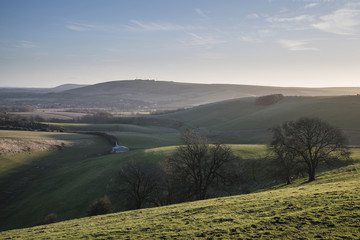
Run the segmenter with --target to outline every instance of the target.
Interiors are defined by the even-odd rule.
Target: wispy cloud
[[[241,39],[240,40],[244,42],[251,42],[258,43],[263,42],[261,39],[257,38],[255,38],[247,36],[243,36],[239,38]]]
[[[127,25],[126,28],[131,31],[189,31],[194,30],[199,28],[195,26],[193,26],[180,25],[169,23],[147,22],[144,22],[136,20],[132,20],[130,21],[132,25]]]
[[[248,17],[246,18],[251,19],[257,19],[261,17],[256,13],[253,13],[246,16]]]
[[[191,38],[191,40],[186,44],[190,45],[194,45],[203,46],[209,48],[216,44],[225,43],[226,41],[215,37],[211,35],[203,35],[201,36],[197,34],[193,33],[188,33],[188,34]]]
[[[39,47],[34,43],[29,41],[23,41],[25,40],[17,42],[16,47],[29,49],[31,48],[35,48]]]
[[[82,23],[74,22],[76,23],[71,23],[66,26],[69,29],[75,31],[112,31],[117,30],[116,28],[112,26],[106,25],[90,24]]]
[[[197,14],[201,16],[202,17],[207,17],[207,16],[204,11],[199,8],[196,8],[195,10]]]
[[[282,39],[284,40],[279,40],[278,42],[282,47],[287,49],[291,51],[315,51],[320,50],[317,48],[308,46],[309,44],[309,40],[290,40]]]
[[[306,9],[313,8],[320,5],[319,3],[310,3],[308,4],[307,4],[303,7]]]
[[[270,17],[266,19],[268,22],[273,23],[281,23],[298,22],[302,22],[306,21],[309,22],[313,20],[314,18],[313,16],[307,15],[299,15],[301,16],[291,17]]]
[[[331,14],[320,17],[321,21],[315,24],[312,24],[313,27],[322,31],[342,35],[356,35],[360,34],[360,10],[355,9],[343,8],[345,9],[340,9],[336,11]]]

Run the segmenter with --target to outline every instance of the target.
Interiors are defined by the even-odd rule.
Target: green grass
[[[13,148],[19,148],[22,152],[14,154],[11,153],[0,156],[0,178],[10,173],[17,168],[35,162],[39,159],[45,158],[50,152],[53,153],[59,154],[57,148],[51,149],[45,151],[40,149],[42,144],[46,144],[49,145],[54,144],[59,145],[66,142],[66,143],[73,144],[78,148],[77,144],[81,144],[90,145],[95,144],[98,138],[90,135],[86,135],[69,133],[36,132],[27,131],[12,131],[0,130],[0,138],[3,140],[12,140],[14,144],[22,146],[13,146]],[[100,151],[97,147],[94,151]]]
[[[52,125],[61,126],[67,131],[99,131],[104,132],[117,137],[119,145],[123,145],[128,147],[131,149],[141,149],[158,147],[165,146],[177,145],[181,143],[180,138],[180,132],[174,129],[165,127],[147,126],[148,127],[126,124],[96,124],[74,123],[52,123]]]
[[[307,183],[303,179],[293,185],[251,194],[205,200],[155,208],[123,212],[100,216],[79,219],[30,228],[1,232],[0,239],[78,239],[82,238],[89,239],[216,239],[323,239],[358,239],[360,235],[360,164],[355,164],[339,169],[322,173],[315,182]]]
[[[154,163],[163,160],[175,150],[176,146],[170,146],[157,148],[133,150],[126,153],[84,157],[81,153],[68,150],[53,154],[49,154],[37,160],[37,164],[32,166],[26,176],[31,179],[22,186],[27,188],[19,194],[9,203],[4,208],[0,209],[0,215],[1,229],[27,226],[31,226],[42,219],[43,217],[52,212],[58,214],[59,219],[62,220],[86,216],[89,204],[95,199],[101,197],[107,193],[107,187],[112,177],[114,177],[121,165],[130,160],[144,160]],[[255,145],[232,145],[234,152],[244,158],[260,157],[261,153],[265,153],[265,146]],[[7,183],[12,182],[6,188],[11,190],[17,188],[21,181],[21,173],[7,176],[6,181],[0,182],[0,186],[4,186]],[[66,159],[66,162],[57,162]],[[20,179],[16,179],[20,175]]]
[[[184,122],[187,127],[199,127],[208,129],[213,136],[222,142],[231,143],[266,143],[270,138],[271,134],[267,129],[288,120],[294,120],[303,117],[317,117],[327,121],[336,127],[345,129],[350,139],[352,144],[360,145],[359,133],[360,125],[360,96],[342,96],[340,97],[286,97],[278,103],[270,106],[260,106],[255,104],[253,99],[249,98],[245,99],[237,99],[209,104],[178,112],[164,115],[158,117],[173,119]]]

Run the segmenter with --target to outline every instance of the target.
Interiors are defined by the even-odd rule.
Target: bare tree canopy
[[[157,206],[156,199],[157,199],[156,194],[157,195],[161,186],[161,172],[157,167],[152,164],[148,163],[144,161],[130,161],[121,168],[119,172],[119,179],[122,184],[120,188],[127,198],[127,209],[139,209],[146,206]]]
[[[323,121],[317,118],[301,118],[295,121],[290,121],[283,123],[283,124],[272,129],[273,137],[270,146],[277,156],[283,158],[284,164],[289,164],[296,157],[300,159],[307,167],[309,177],[309,181],[315,180],[316,169],[321,161],[325,161],[331,158],[349,158],[350,154],[346,146],[347,140],[343,133],[338,129]]]
[[[210,186],[214,183],[216,179],[223,177],[221,173],[224,166],[232,160],[234,159],[234,155],[229,147],[219,144],[209,145],[206,138],[193,130],[189,130],[182,134],[184,145],[178,147],[173,155],[169,158],[168,163],[171,174],[174,179],[178,179],[186,189],[186,194],[190,195],[197,200],[205,199],[207,195]]]

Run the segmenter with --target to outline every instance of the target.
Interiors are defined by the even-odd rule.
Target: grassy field
[[[66,131],[99,131],[104,132],[117,137],[119,145],[123,145],[128,147],[131,149],[139,149],[152,148],[156,147],[177,145],[181,143],[180,138],[181,134],[178,130],[171,128],[166,127],[146,126],[147,127],[128,124],[97,124],[75,123],[52,123],[51,125],[63,127]]]
[[[28,218],[38,220],[39,216],[53,208],[62,208],[63,204],[59,204],[60,199],[58,194],[61,194],[63,183],[62,181],[68,182],[67,186],[69,191],[78,183],[72,182],[72,177],[65,174],[72,171],[72,164],[81,164],[88,165],[86,161],[91,158],[111,149],[111,146],[103,139],[97,136],[68,133],[35,132],[23,131],[2,131],[0,133],[0,148],[5,149],[3,143],[8,144],[10,140],[12,152],[7,152],[0,156],[0,222],[1,230],[10,226],[25,226],[24,223],[33,222]],[[77,200],[73,198],[71,204],[77,204]],[[62,197],[66,198],[66,194]],[[57,194],[52,195],[53,192]]]
[[[19,186],[20,182],[22,183],[21,192],[14,194],[14,198],[0,209],[0,223],[1,229],[14,228],[27,226],[31,226],[43,219],[48,214],[52,212],[56,213],[60,220],[86,216],[89,204],[95,199],[104,196],[108,191],[107,186],[112,178],[117,172],[121,165],[130,160],[145,160],[149,162],[155,163],[164,159],[168,156],[175,150],[175,146],[134,150],[121,154],[114,154],[99,156],[91,156],[85,157],[71,151],[63,150],[62,155],[54,154],[49,154],[41,159],[36,161],[36,165],[28,168],[25,175],[19,178],[19,174],[14,174],[7,177],[0,185],[9,191],[16,190]],[[243,158],[249,158],[258,157],[265,154],[266,150],[265,146],[251,145],[232,145],[234,152]],[[22,182],[22,178],[28,178],[27,183]],[[55,164],[59,161],[65,161],[64,164]],[[10,181],[10,185],[5,187]]]
[[[32,163],[38,159],[45,157],[50,153],[60,153],[59,150],[66,147],[68,149],[82,149],[95,144],[98,138],[89,135],[85,135],[69,133],[36,132],[24,131],[12,131],[0,130],[0,178],[19,167]],[[100,149],[96,149],[97,152]]]
[[[285,187],[278,186],[266,191],[255,193],[186,203],[156,208],[138,210],[85,218],[30,228],[1,232],[0,239],[81,239],[220,239],[340,239],[360,239],[360,233],[360,165],[356,164],[322,173],[315,182],[307,183],[304,179],[300,179],[293,184]]]
[[[184,122],[186,126],[193,128],[204,128],[209,131],[209,135],[220,142],[233,143],[267,143],[272,135],[268,129],[287,120],[295,120],[301,117],[317,117],[324,120],[337,127],[344,129],[351,141],[351,144],[360,145],[359,131],[360,129],[360,96],[341,96],[339,97],[286,97],[278,103],[273,105],[265,106],[256,105],[253,98],[242,98],[204,105],[190,109],[160,116],[159,117],[174,119]]]

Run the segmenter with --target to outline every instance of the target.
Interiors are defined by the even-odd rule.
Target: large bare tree
[[[222,171],[226,164],[235,158],[229,147],[219,144],[209,145],[206,138],[194,130],[187,130],[183,135],[183,142],[184,144],[178,147],[175,152],[169,159],[167,164],[172,178],[178,180],[177,182],[183,185],[186,191],[184,192],[197,200],[206,199],[210,186],[217,180],[225,176],[222,175]]]
[[[295,121],[288,121],[279,126],[272,129],[273,134],[273,138],[270,145],[273,150],[278,151],[278,156],[286,158],[290,157],[292,158],[297,157],[301,159],[306,166],[308,171],[309,181],[315,180],[316,170],[320,162],[333,158],[349,158],[350,154],[346,146],[347,141],[345,136],[340,130],[317,118],[301,118]],[[287,162],[285,158],[283,162]]]

